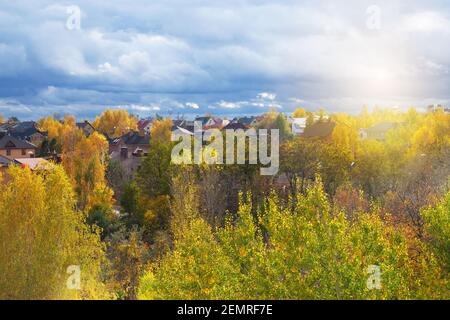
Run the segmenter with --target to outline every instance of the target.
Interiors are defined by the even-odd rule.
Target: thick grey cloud
[[[23,118],[34,118],[55,112],[71,112],[83,117],[90,117],[107,106],[118,106],[143,115],[155,113],[192,114],[211,112],[221,114],[258,113],[275,107],[288,111],[300,104],[310,108],[324,107],[329,110],[356,112],[362,105],[411,106],[423,107],[430,103],[450,103],[450,6],[447,1],[379,0],[374,8],[372,1],[265,1],[226,0],[214,1],[186,0],[72,1],[20,0],[0,3],[0,113],[7,115],[17,114]],[[74,28],[73,11],[74,5],[81,10],[80,28]]]

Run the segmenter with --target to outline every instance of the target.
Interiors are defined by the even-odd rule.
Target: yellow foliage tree
[[[137,130],[137,118],[129,114],[127,110],[119,109],[108,109],[95,119],[93,125],[97,130],[111,138],[115,138],[121,136],[126,133],[130,131]]]
[[[104,136],[95,132],[87,138],[83,134],[76,143],[73,148],[66,149],[65,145],[63,145],[63,156],[62,154],[63,165],[66,171],[71,178],[78,196],[78,203],[80,208],[88,210],[98,203],[110,207],[112,204],[112,191],[107,185],[105,178],[106,162],[105,164],[108,147],[108,142]]]
[[[172,121],[169,117],[165,119],[159,120],[154,121],[151,130],[151,140],[156,143],[166,143],[171,141],[171,129],[173,125]]]
[[[307,111],[303,108],[299,108],[295,109],[292,115],[295,118],[305,118],[307,115]]]
[[[46,172],[36,173],[27,168],[10,167],[8,171],[9,182],[0,186],[0,275],[0,299],[85,299],[104,298],[108,296],[103,284],[99,280],[100,266],[104,258],[104,248],[100,241],[99,231],[87,225],[83,214],[74,210],[76,199],[69,179],[61,166],[53,165]],[[70,265],[80,269],[79,290],[75,290],[66,283],[70,283]]]

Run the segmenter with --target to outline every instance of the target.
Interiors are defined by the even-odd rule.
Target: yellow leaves
[[[245,247],[243,246],[240,247],[238,253],[239,251],[239,256],[242,257],[246,257],[247,255],[247,251]]]
[[[292,115],[295,118],[303,118],[307,116],[307,113],[305,109],[303,108],[298,108],[296,109],[295,109]]]
[[[159,120],[155,120],[153,123],[151,130],[151,139],[152,143],[167,143],[171,141],[171,129],[173,124],[171,119],[170,118],[166,118],[166,119]]]
[[[98,234],[90,232],[90,228],[84,224],[83,215],[74,210],[74,195],[69,180],[61,167],[55,165],[42,174],[34,173],[29,168],[12,167],[7,171],[11,179],[4,185],[0,194],[0,274],[0,298],[17,299],[47,299],[93,297],[97,294],[102,295],[101,286],[97,286],[98,276],[100,271],[99,262],[103,255],[103,251]],[[67,267],[73,264],[79,265],[83,273],[82,291],[70,295],[66,288]]]
[[[111,138],[115,138],[120,136],[126,133],[137,129],[137,118],[129,114],[127,110],[121,109],[108,109],[95,119],[93,126],[98,130],[104,134]]]
[[[68,123],[61,124],[60,131],[62,143],[62,161],[64,168],[69,176],[78,195],[80,208],[85,209],[91,208],[97,204],[100,204],[108,206],[112,206],[112,190],[106,187],[105,172],[105,164],[108,151],[108,142],[104,136],[96,132],[87,137],[74,125],[74,120],[66,119]]]
[[[150,225],[154,223],[157,217],[157,214],[152,210],[147,210],[144,215],[144,222],[146,225]]]

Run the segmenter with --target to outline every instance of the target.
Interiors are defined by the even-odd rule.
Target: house
[[[19,158],[34,158],[35,154],[36,154],[37,146],[25,140],[20,140],[14,137],[7,135],[3,134],[3,135],[0,139],[0,155],[4,156],[10,159]]]
[[[334,122],[329,121],[325,122],[321,121],[318,121],[309,126],[306,127],[302,135],[300,136],[307,138],[311,138],[330,139],[336,125]]]
[[[149,135],[152,127],[153,121],[152,119],[143,119],[138,121],[137,126],[138,130],[140,133]]]
[[[37,146],[41,145],[43,141],[47,139],[47,133],[39,130],[36,122],[32,121],[25,121],[23,122],[5,124],[0,127],[0,131],[16,138],[20,140],[25,140]]]
[[[86,137],[88,137],[96,130],[93,126],[89,121],[86,120],[83,122],[76,123],[76,126],[80,129],[82,130]]]
[[[147,155],[150,147],[150,135],[144,135],[138,132],[130,132],[120,137],[110,140],[109,146],[110,154],[110,158],[113,160],[119,161],[122,165],[128,177],[131,178],[139,167],[141,161],[143,157]]]
[[[387,132],[392,129],[393,129],[398,126],[398,123],[388,122],[383,122],[368,128],[361,128],[359,132],[360,138],[362,140],[368,139],[369,140],[375,140],[384,141],[386,137]]]
[[[204,129],[221,129],[230,122],[228,121],[230,120],[226,120],[216,117],[209,116],[206,116],[202,117],[196,117],[195,120],[197,122],[201,122],[203,130]]]
[[[150,146],[150,135],[146,135],[135,131],[132,131],[125,134],[118,138],[110,139],[109,147],[110,153],[116,151],[120,151],[126,148],[127,152],[127,157],[136,152],[140,152],[141,149],[143,154],[147,154]]]
[[[292,134],[296,135],[300,135],[304,133],[306,126],[307,122],[307,118],[290,118],[290,121],[289,121],[291,124]]]

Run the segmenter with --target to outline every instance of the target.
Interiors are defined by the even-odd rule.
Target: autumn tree
[[[5,299],[53,299],[78,298],[89,299],[106,297],[106,291],[100,280],[100,267],[104,257],[104,249],[100,241],[99,230],[86,225],[84,214],[75,210],[76,198],[69,179],[61,166],[52,165],[46,168],[47,170],[41,173],[34,173],[29,168],[12,167],[8,169],[9,182],[1,185],[0,200],[0,274],[0,298]],[[69,275],[67,271],[69,266],[79,266],[81,273],[80,290],[72,290],[67,286]]]
[[[396,230],[382,218],[377,208],[373,208],[368,212],[355,213],[350,221],[343,212],[333,210],[320,183],[308,188],[306,195],[298,194],[294,212],[289,205],[284,207],[276,196],[271,196],[265,209],[259,213],[255,221],[250,202],[241,202],[238,219],[230,216],[224,228],[220,228],[215,232],[201,219],[194,215],[182,233],[175,239],[173,251],[167,254],[160,262],[149,269],[142,279],[139,298],[144,299],[383,299],[448,298],[447,279],[435,255],[428,250],[420,250],[418,255],[413,253],[401,230]],[[379,268],[381,285],[377,288],[372,287],[371,273],[374,268]],[[426,246],[418,239],[413,246],[417,248]],[[269,237],[264,237],[263,228]]]
[[[425,222],[425,229],[427,234],[430,238],[431,245],[442,262],[446,269],[448,274],[450,273],[450,251],[449,253],[450,244],[450,191],[442,199],[442,200],[433,207],[425,208],[422,210],[421,215]]]
[[[63,145],[63,165],[66,171],[71,178],[78,196],[79,208],[88,210],[97,204],[102,204],[108,206],[112,205],[112,191],[107,184],[105,179],[106,161],[106,157],[108,150],[108,142],[104,136],[96,132],[88,137],[82,135],[72,148],[74,149],[66,149],[67,145]]]
[[[121,136],[126,133],[137,129],[137,118],[129,114],[127,110],[121,109],[108,109],[95,119],[93,126],[99,131],[107,136],[107,137],[114,138]]]
[[[296,118],[305,118],[307,115],[307,111],[303,108],[296,108],[292,114],[293,117]]]
[[[123,228],[107,237],[107,255],[109,262],[108,270],[109,284],[115,293],[117,299],[124,300],[135,300],[137,297],[140,280],[148,259],[147,247],[142,240],[142,232],[135,228],[128,232]]]

